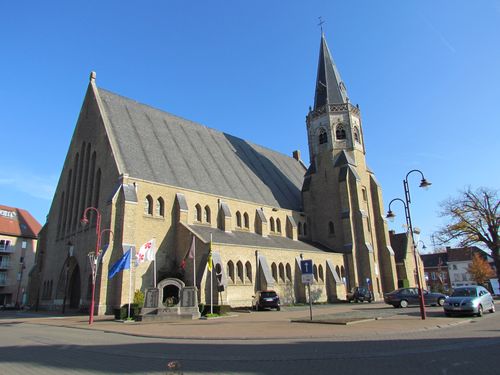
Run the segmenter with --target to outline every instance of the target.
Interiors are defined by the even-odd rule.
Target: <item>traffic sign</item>
[[[309,284],[313,283],[314,279],[313,274],[302,274],[302,283],[305,284]]]
[[[310,260],[301,260],[300,263],[301,272],[303,275],[306,274],[313,274],[313,264],[312,260],[308,259]]]

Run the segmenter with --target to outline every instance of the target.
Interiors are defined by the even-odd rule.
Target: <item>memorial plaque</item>
[[[194,287],[186,287],[182,289],[181,294],[181,307],[197,307],[196,288]]]
[[[158,308],[159,302],[159,292],[158,288],[149,288],[146,290],[144,306],[146,308]]]

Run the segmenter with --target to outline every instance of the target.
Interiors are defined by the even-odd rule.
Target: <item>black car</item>
[[[280,301],[279,297],[275,291],[270,290],[266,291],[258,291],[254,297],[253,295],[252,305],[252,309],[257,311],[266,308],[277,309],[275,310],[280,311]]]
[[[418,288],[400,288],[384,295],[384,302],[395,307],[400,307],[405,308],[411,305],[418,305],[421,303],[419,301]],[[435,293],[424,290],[422,290],[424,298],[425,305],[436,305],[443,306],[445,301],[448,296],[441,293]]]
[[[373,293],[366,287],[355,287],[350,291],[352,292],[348,292],[346,298],[348,302],[362,302],[366,301],[370,303],[373,301]]]

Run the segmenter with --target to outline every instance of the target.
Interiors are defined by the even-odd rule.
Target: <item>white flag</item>
[[[155,245],[155,241],[156,240],[152,239],[141,246],[139,250],[136,255],[136,263],[137,265],[142,263],[145,261],[153,261],[155,258],[155,251],[156,253]]]

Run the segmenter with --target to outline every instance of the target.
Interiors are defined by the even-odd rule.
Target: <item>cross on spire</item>
[[[318,26],[320,26],[321,31],[323,34],[323,24],[326,22],[322,19],[321,15],[319,18],[318,16],[319,21]]]

